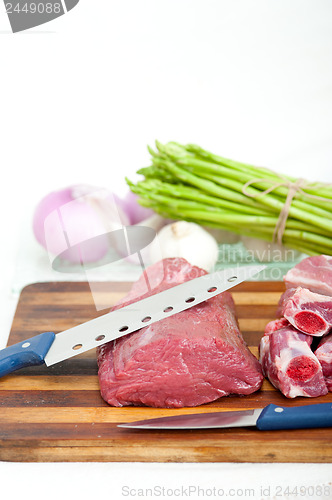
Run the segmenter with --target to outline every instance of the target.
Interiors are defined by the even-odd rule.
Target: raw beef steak
[[[250,353],[241,335],[235,315],[234,303],[230,294],[226,292],[198,305],[100,347],[98,356],[100,389],[103,398],[112,406],[143,405],[158,407],[173,407],[194,406],[209,402],[229,394],[249,394],[261,388],[263,378],[258,360]],[[169,258],[149,267],[117,307],[133,302],[199,276],[206,274],[204,270],[191,266],[186,260],[179,258]],[[151,291],[146,291],[146,277],[151,285]]]
[[[313,292],[329,296],[332,296],[332,256],[318,255],[320,256],[314,256],[304,259],[293,268],[288,271],[284,278],[287,288],[294,288],[301,287],[306,288]]]
[[[310,348],[312,337],[298,332],[291,326],[285,326],[262,337],[259,350],[260,352],[260,360],[264,374],[276,388],[278,388],[286,397],[291,398],[299,396],[313,397],[324,395],[328,392],[324,380],[321,366]]]
[[[328,333],[332,327],[332,297],[326,296],[312,292],[304,288],[299,287],[295,289],[288,289],[281,297],[279,303],[279,314],[285,318],[296,328],[301,331],[310,335],[319,337]]]
[[[323,338],[319,344],[317,350],[316,348],[315,354],[321,365],[326,385],[329,391],[332,392],[332,333],[327,336]]]

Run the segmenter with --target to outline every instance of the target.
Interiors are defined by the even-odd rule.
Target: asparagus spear
[[[270,170],[220,157],[192,144],[185,146],[173,142],[164,145],[156,141],[156,150],[149,148],[151,156],[151,165],[137,171],[145,178],[135,184],[127,179],[130,189],[139,195],[140,204],[153,208],[157,213],[175,219],[182,219],[267,240],[272,241],[276,224],[287,197],[289,187],[282,184],[296,182],[295,178],[288,176],[281,176]],[[314,182],[305,184],[295,195],[290,206],[282,243],[292,248],[298,249],[311,255],[323,253],[332,255],[332,187],[326,184]],[[246,184],[255,180],[250,186]]]

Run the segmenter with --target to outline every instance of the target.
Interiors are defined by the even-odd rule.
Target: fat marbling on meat
[[[317,256],[312,256],[304,259],[286,273],[284,280],[286,284],[286,288],[295,288],[299,287],[306,288],[313,292],[329,296],[332,296],[332,256],[321,255]]]
[[[282,326],[281,320],[276,320],[274,330],[272,321],[270,322],[265,335],[262,337],[259,348],[260,356],[260,361],[264,374],[276,388],[278,388],[287,398],[294,398],[298,396],[313,397],[324,395],[328,392],[324,379],[321,366],[311,349],[312,337],[301,333],[291,326]]]
[[[290,288],[281,296],[279,303],[279,315],[285,318],[296,328],[300,331],[310,335],[319,337],[328,333],[332,327],[332,297],[322,295],[301,287],[297,287],[296,289]]]
[[[322,369],[326,385],[329,391],[332,392],[332,333],[322,339],[319,344],[316,350],[315,349],[315,354],[322,367]]]

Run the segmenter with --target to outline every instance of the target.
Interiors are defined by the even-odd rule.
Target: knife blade
[[[122,424],[118,424],[118,427],[133,429],[166,430],[182,430],[227,428],[238,427],[256,426],[260,430],[278,430],[310,428],[327,427],[332,427],[332,403],[317,404],[293,407],[283,407],[271,404],[264,408],[239,411],[216,412],[189,414],[180,415],[150,419],[127,423]]]
[[[43,364],[49,366],[89,350],[138,330],[144,327],[192,307],[221,293],[252,277],[264,269],[265,265],[255,265],[222,270],[190,280],[116,310],[103,315],[57,334],[46,332],[16,344],[0,350],[0,377],[24,367]]]

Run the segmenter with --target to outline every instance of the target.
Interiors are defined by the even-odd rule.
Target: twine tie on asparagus
[[[244,185],[242,189],[243,194],[252,198],[258,198],[269,193],[274,190],[280,187],[284,187],[288,188],[287,196],[283,207],[280,212],[273,234],[272,242],[275,243],[282,244],[283,237],[293,198],[299,193],[307,197],[317,199],[321,201],[332,202],[332,199],[325,198],[307,193],[302,189],[310,184],[305,179],[299,178],[294,183],[281,175],[277,176],[284,182],[273,181],[267,178],[257,178],[247,181]],[[265,190],[255,194],[249,193],[247,190],[248,187],[259,182],[271,183],[271,186]]]
[[[286,200],[291,183],[299,183],[295,189],[282,239],[283,244],[309,255],[332,254],[332,185],[327,183],[298,181],[294,178],[287,175],[281,176],[271,170],[233,161],[213,154],[194,145],[185,146],[171,143],[164,145],[157,143],[157,151],[150,150],[153,164],[137,172],[145,177],[135,185],[127,180],[132,191],[138,195],[141,204],[166,217],[188,221],[233,232],[245,236],[256,237],[271,242],[276,224]],[[244,184],[257,178],[259,182],[251,187],[247,186],[248,196],[243,191]],[[267,187],[270,194],[259,197]],[[275,184],[283,186],[276,189]]]

